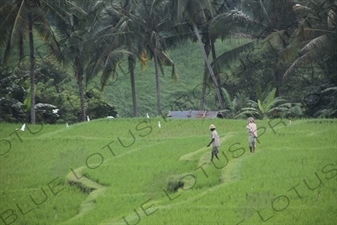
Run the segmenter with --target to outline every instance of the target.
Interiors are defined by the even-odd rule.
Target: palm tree
[[[206,24],[213,15],[213,11],[211,3],[213,1],[205,0],[172,0],[169,4],[171,8],[172,18],[175,23],[180,23],[183,19],[185,15],[188,19],[188,21],[191,25],[200,47],[205,63],[210,75],[214,85],[217,98],[221,109],[224,109],[224,103],[221,96],[221,92],[220,87],[216,78],[213,70],[209,61],[208,56],[209,53],[205,51],[205,47],[203,43],[199,32],[198,25]]]
[[[304,6],[297,4],[293,7],[299,18],[298,27],[291,39],[290,46],[297,46],[295,54],[285,54],[283,58],[279,61],[286,62],[293,62],[284,74],[285,78],[297,68],[308,63],[316,63],[324,69],[329,66],[326,62],[330,59],[336,57],[337,53],[337,1],[318,1],[317,3],[311,2],[308,6]]]
[[[164,0],[153,1],[142,0],[141,4],[136,5],[135,13],[130,14],[130,18],[134,23],[135,32],[136,32],[139,38],[138,40],[141,44],[140,49],[137,51],[141,53],[142,58],[153,58],[155,67],[156,86],[157,104],[157,111],[158,115],[161,115],[161,99],[159,73],[164,73],[163,66],[171,66],[172,70],[171,76],[174,81],[176,81],[178,77],[178,73],[176,71],[175,66],[173,62],[165,52],[168,43],[167,43],[170,38],[166,34],[167,31],[172,25],[166,4],[167,2]]]
[[[253,22],[248,16],[239,11],[235,9],[231,10],[229,8],[220,5],[221,12],[214,16],[207,24],[207,33],[204,30],[203,34],[207,34],[206,37],[209,37],[209,42],[211,47],[212,57],[213,61],[212,61],[211,65],[214,71],[216,71],[216,78],[221,89],[222,87],[220,73],[225,66],[227,69],[231,70],[230,64],[234,64],[238,59],[241,53],[245,51],[249,50],[253,48],[255,44],[253,40],[248,41],[245,39],[253,39],[252,37],[246,34],[242,33],[244,28],[247,29]],[[240,45],[234,48],[222,53],[218,56],[216,56],[214,44],[217,39],[225,40],[237,42],[243,39],[245,43],[240,43]],[[225,94],[221,91],[222,96]]]
[[[20,62],[23,58],[24,54],[23,50],[24,48],[24,42],[28,36],[30,68],[29,74],[30,78],[30,95],[28,99],[30,99],[30,114],[31,116],[30,121],[33,125],[36,123],[35,100],[35,76],[34,72],[35,66],[34,41],[34,31],[40,36],[43,41],[50,44],[47,45],[51,53],[58,55],[60,54],[57,42],[45,16],[40,0],[15,0],[13,1],[7,1],[2,4],[0,10],[1,19],[0,32],[2,34],[0,38],[0,47],[3,43],[7,43],[5,49],[3,56],[3,65],[5,66],[8,62],[12,49],[16,47],[19,49]],[[46,5],[46,0],[41,3]]]
[[[279,88],[281,88],[284,69],[281,64],[276,63],[287,53],[295,52],[295,48],[287,49],[289,45],[291,37],[294,33],[294,26],[296,23],[296,16],[293,7],[294,3],[290,0],[272,0],[268,1],[258,0],[245,0],[241,3],[243,8],[246,12],[246,14],[252,15],[252,18],[247,18],[248,24],[247,30],[246,32],[254,37],[258,40],[256,47],[253,50],[257,49],[259,53],[266,54],[271,54],[275,59],[273,65],[275,65],[271,79],[272,79],[276,88],[276,96],[279,96]],[[246,55],[248,59],[250,54]]]
[[[81,112],[81,121],[86,121],[86,110],[83,85],[85,73],[87,71],[93,71],[88,69],[88,67],[93,64],[92,59],[96,50],[98,49],[102,49],[103,46],[98,46],[103,42],[96,42],[95,35],[100,25],[100,14],[105,7],[104,2],[99,1],[95,2],[85,1],[71,2],[73,1],[67,1],[65,6],[61,7],[55,4],[51,4],[51,7],[57,8],[58,14],[53,14],[53,18],[57,21],[57,28],[61,38],[60,42],[63,54],[61,56],[58,60],[64,63],[65,66],[71,65],[74,71],[74,75],[76,79],[79,91]],[[114,70],[114,66],[118,60],[114,61],[109,59],[110,53],[114,48],[110,45],[104,45],[106,51],[101,55],[99,63],[95,64],[100,66],[104,64],[105,68],[103,73],[110,73]],[[97,66],[95,71],[99,71]]]
[[[129,53],[127,59],[128,72],[130,75],[131,91],[132,95],[133,115],[135,118],[137,115],[136,87],[135,84],[135,75],[134,70],[136,65],[137,57],[141,63],[146,63],[146,59],[142,61],[142,53],[143,53],[141,45],[140,37],[135,27],[135,21],[132,20],[134,17],[129,16],[134,13],[138,7],[136,1],[127,1],[124,5],[117,10],[112,7],[106,7],[104,14],[106,15],[102,18],[105,23],[101,30],[97,34],[97,38],[102,40],[111,39],[115,45],[124,45],[128,52]],[[108,78],[108,74],[104,74],[101,78],[101,88],[104,89]],[[112,75],[118,76],[116,72]],[[116,79],[114,76],[112,79]]]

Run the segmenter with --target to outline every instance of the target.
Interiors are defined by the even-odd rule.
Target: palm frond
[[[276,52],[279,50],[277,49],[282,49],[286,47],[287,45],[286,41],[289,38],[285,32],[287,32],[284,30],[280,30],[282,31],[276,31],[269,34],[263,41],[261,45],[261,50],[265,52]]]
[[[84,17],[88,15],[88,12],[84,11],[86,10],[84,9],[79,5],[74,2],[70,1],[67,1],[67,5],[68,3],[71,7],[70,6],[71,10],[72,11],[77,12],[75,13],[83,16],[84,16]]]
[[[220,71],[227,66],[235,62],[239,57],[242,52],[247,51],[251,49],[255,46],[255,42],[253,41],[246,43],[239,46],[228,51],[224,52],[215,59],[211,64],[211,65],[215,72],[216,71]]]
[[[224,99],[226,104],[230,110],[234,110],[233,102],[232,101],[231,97],[229,93],[226,89],[222,87],[221,89],[223,96]]]
[[[332,53],[337,50],[335,49],[337,48],[335,43],[336,43],[330,35],[323,35],[314,39],[304,46],[301,51],[303,55],[294,61],[291,65],[286,71],[283,76],[285,78],[291,73],[293,72],[295,68],[313,61],[317,58],[321,58],[324,54],[328,54]]]
[[[175,66],[173,63],[172,68],[171,77],[174,83],[176,83],[178,81],[179,75],[175,68]]]
[[[311,41],[306,45],[304,47],[301,51],[304,53],[312,52],[312,58],[321,56],[324,52],[331,50],[335,50],[336,48],[336,38],[326,34],[327,35],[323,35],[316,38]]]
[[[27,20],[28,22],[27,14],[27,10],[25,6],[24,7],[24,2],[23,0],[15,16],[15,20],[13,26],[12,31],[10,35],[11,43],[14,43],[15,38],[18,37],[24,36],[25,31],[27,28]]]
[[[12,49],[10,39],[9,39],[5,48],[5,50],[3,56],[3,60],[2,62],[3,66],[6,66],[10,57]]]
[[[104,68],[102,72],[101,79],[100,78],[101,84],[101,90],[105,90],[104,89],[106,86],[111,75],[112,73],[112,79],[115,79],[116,77],[116,65],[108,64],[104,67]]]
[[[105,87],[110,77],[112,77],[113,80],[116,80],[117,74],[117,69],[119,65],[118,64],[123,58],[127,58],[127,55],[132,53],[125,50],[121,48],[113,51],[107,55],[103,66],[103,69],[101,77],[101,89],[103,90]]]
[[[87,66],[85,72],[86,83],[87,83],[95,77],[101,70],[103,71],[101,77],[101,85],[102,90],[105,87],[106,83],[111,75],[114,80],[118,69],[119,68],[121,68],[119,64],[123,60],[127,58],[131,53],[132,52],[126,51],[124,46],[118,47],[120,48],[115,48],[112,46],[106,46],[106,48],[104,48],[103,52],[99,52],[99,51],[95,53],[96,55],[90,59],[90,61]]]
[[[179,47],[188,43],[190,39],[194,36],[192,32],[190,30],[189,24],[187,23],[180,23],[175,25],[169,30],[160,32],[160,35],[164,38],[165,42],[165,49],[170,48],[174,48]]]
[[[24,35],[27,29],[27,20],[28,22],[27,14],[27,10],[24,4],[24,1],[22,1],[17,10],[17,5],[12,5],[7,9],[10,10],[10,15],[6,16],[6,17],[5,21],[1,24],[1,29],[5,29],[4,32],[4,37],[6,37],[7,37],[7,42],[6,45],[3,57],[3,65],[7,64],[11,54],[13,46],[16,42],[19,49],[20,60],[23,56],[23,43]],[[9,36],[6,35],[7,27],[2,27],[3,24],[5,26],[12,23],[12,24],[10,28]]]
[[[49,53],[59,58],[59,57],[61,53],[60,47],[52,30],[48,22],[40,10],[39,11],[38,21],[35,22],[35,26],[34,27],[37,32],[37,35],[39,35],[41,40],[46,43],[48,43],[47,45],[49,49]]]
[[[287,48],[282,51],[279,57],[277,62],[277,66],[279,66],[286,63],[290,62],[294,62],[297,58],[301,47],[300,45],[288,45]]]
[[[229,11],[231,12],[226,12],[218,15],[213,18],[210,24],[209,32],[212,36],[216,36],[220,35],[223,40],[226,36],[231,36],[231,33],[235,33],[238,32],[238,28],[242,28],[253,29],[251,28],[257,26],[261,26],[255,21],[245,14],[240,11],[234,10]]]
[[[7,43],[7,41],[6,37],[8,32],[12,33],[11,29],[12,31],[13,26],[12,25],[10,29],[8,25],[13,24],[13,22],[16,16],[15,17],[16,12],[15,7],[9,4],[6,4],[0,8],[0,12],[1,18],[4,18],[1,20],[0,29],[0,33],[3,35],[0,35],[0,48],[3,44]]]
[[[309,7],[298,4],[295,4],[292,8],[297,15],[299,17],[303,17],[304,19],[307,15],[311,14],[315,14],[315,11]]]
[[[161,65],[167,66],[171,66],[172,67],[171,78],[172,78],[174,82],[178,82],[177,81],[179,77],[179,74],[177,72],[175,68],[175,65],[173,61],[165,52],[162,51],[158,52],[158,56],[159,60],[157,60],[161,62]],[[162,73],[164,72],[163,70]]]
[[[325,93],[331,91],[337,91],[337,87],[336,86],[334,87],[327,88],[321,91],[320,93]]]

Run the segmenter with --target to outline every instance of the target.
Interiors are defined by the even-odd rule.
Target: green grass
[[[197,120],[170,120],[164,121],[161,117],[150,119],[118,119],[110,120],[102,119],[73,125],[68,128],[63,125],[28,125],[31,131],[17,132],[21,140],[13,132],[22,125],[0,123],[0,169],[1,173],[0,194],[0,224],[63,224],[67,225],[88,224],[209,224],[335,224],[337,212],[337,160],[336,120],[299,120],[290,122],[289,120],[257,121],[259,129],[259,143],[255,154],[250,154],[247,146],[246,121],[213,119]],[[205,147],[211,138],[208,127],[211,123],[215,124],[221,139],[220,161],[209,162],[211,149]],[[168,184],[175,186],[179,181],[185,184],[175,192],[167,192]],[[161,121],[162,127],[158,128],[157,121]]]

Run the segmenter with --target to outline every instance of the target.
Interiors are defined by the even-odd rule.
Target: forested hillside
[[[198,110],[200,102],[204,68],[199,46],[195,43],[188,43],[176,49],[169,50],[168,53],[174,62],[179,77],[175,82],[171,77],[171,73],[170,68],[164,68],[165,73],[160,76],[163,114],[166,114],[168,110],[186,110],[193,109]],[[156,116],[156,94],[155,81],[154,66],[152,61],[148,61],[147,67],[142,71],[138,64],[135,69],[135,75],[137,96],[138,116],[145,117],[147,112],[152,116]],[[132,104],[130,84],[130,77],[126,68],[118,71],[118,78],[113,82],[109,83],[104,91],[107,100],[117,107],[120,117],[132,117]],[[213,86],[209,83],[205,98],[205,110],[219,110]],[[222,42],[220,39],[216,44],[216,49],[218,53],[229,50],[243,42],[248,42],[244,40],[240,40],[229,42]],[[227,67],[221,74],[226,78],[227,74],[230,74]],[[229,83],[229,80],[224,80],[223,84]],[[96,84],[99,84],[99,80],[97,80]]]

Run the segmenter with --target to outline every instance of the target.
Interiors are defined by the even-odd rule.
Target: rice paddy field
[[[173,120],[160,118],[140,119],[119,119],[102,119],[71,125],[27,125],[25,131],[15,130],[23,125],[0,123],[0,225],[38,225],[42,224],[85,225],[150,225],[247,224],[306,224],[337,224],[337,120],[295,120],[281,119],[256,121],[259,137],[255,154],[249,152],[245,120],[199,119]],[[210,132],[208,128],[211,123],[215,125],[221,141],[219,160],[210,161],[211,147],[206,147],[210,140]]]

